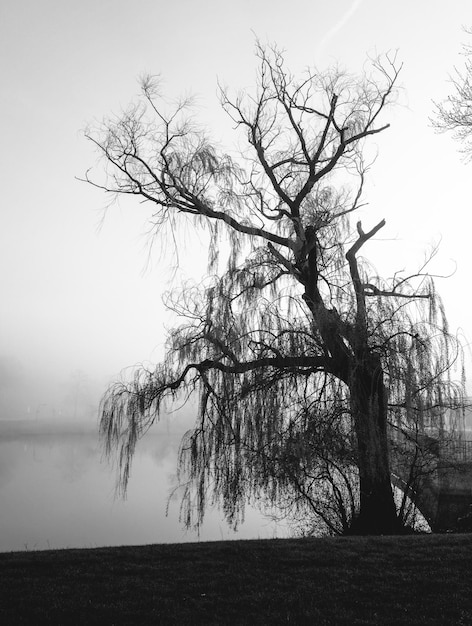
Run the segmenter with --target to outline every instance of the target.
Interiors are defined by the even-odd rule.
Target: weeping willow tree
[[[126,488],[136,443],[172,402],[196,394],[198,398],[195,426],[183,439],[179,459],[180,475],[186,479],[182,511],[186,524],[201,523],[207,504],[220,504],[228,520],[237,524],[248,501],[262,502],[301,515],[317,515],[331,532],[390,533],[401,531],[392,491],[389,452],[389,421],[408,423],[436,406],[460,403],[462,390],[451,383],[449,372],[459,349],[449,332],[439,299],[425,267],[411,276],[399,273],[383,280],[360,253],[386,224],[384,219],[365,230],[359,220],[354,226],[351,217],[359,210],[366,171],[366,142],[389,127],[380,118],[393,99],[400,66],[390,56],[373,62],[368,73],[356,78],[334,68],[323,73],[309,70],[299,81],[289,73],[279,50],[256,46],[259,63],[256,90],[231,97],[227,89],[220,89],[221,103],[244,146],[231,154],[220,149],[193,123],[185,101],[168,112],[153,79],[142,81],[142,99],[124,114],[87,133],[106,164],[103,180],[87,174],[87,181],[115,196],[133,195],[151,207],[151,225],[157,232],[169,225],[178,230],[181,218],[208,233],[208,275],[200,285],[184,289],[166,302],[184,322],[169,332],[165,359],[153,369],[140,368],[131,380],[114,383],[102,400],[100,430],[108,455],[118,455],[121,487]]]

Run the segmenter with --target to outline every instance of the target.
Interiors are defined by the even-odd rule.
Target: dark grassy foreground
[[[6,553],[0,554],[0,624],[212,624],[415,624],[472,625],[472,534],[398,537],[242,541],[152,546]]]

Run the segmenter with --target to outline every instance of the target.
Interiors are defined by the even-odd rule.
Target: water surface
[[[81,429],[57,424],[44,427],[25,422],[16,424],[2,422],[0,428],[0,551],[144,544],[167,542],[252,538],[283,536],[283,530],[253,510],[248,510],[245,522],[236,533],[227,525],[218,511],[208,513],[200,533],[185,530],[179,520],[179,501],[171,501],[167,517],[166,510],[169,493],[176,484],[175,473],[177,453],[181,435],[161,431],[146,436],[138,445],[134,461],[126,501],[116,497],[115,488],[116,472],[103,457],[94,424]]]

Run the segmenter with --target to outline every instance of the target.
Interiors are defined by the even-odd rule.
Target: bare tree
[[[398,273],[390,280],[381,280],[360,253],[385,225],[384,219],[365,231],[359,220],[353,229],[349,217],[359,209],[366,171],[365,142],[389,127],[380,118],[394,96],[399,67],[391,56],[373,62],[369,74],[355,78],[335,68],[323,73],[310,69],[299,82],[286,70],[281,52],[257,45],[259,64],[256,91],[233,96],[221,88],[221,102],[247,146],[231,155],[218,149],[192,121],[185,101],[168,113],[152,79],[143,81],[141,102],[87,135],[102,154],[107,168],[103,183],[87,174],[87,181],[115,196],[130,194],[154,207],[150,223],[156,231],[167,225],[178,229],[180,217],[209,232],[209,279],[168,299],[168,306],[186,321],[169,333],[166,359],[153,370],[139,369],[131,382],[118,382],[108,390],[101,404],[101,432],[108,454],[119,453],[121,487],[126,488],[136,442],[165,409],[167,402],[198,392],[199,402],[195,428],[182,440],[179,469],[187,481],[182,510],[186,524],[201,523],[207,503],[220,503],[228,520],[237,523],[247,501],[268,502],[275,506],[287,504],[287,494],[314,503],[322,472],[337,473],[336,490],[355,469],[359,497],[331,490],[330,498],[353,497],[351,512],[341,524],[358,533],[390,533],[400,531],[391,485],[387,429],[390,409],[408,414],[440,402],[457,401],[460,390],[450,384],[449,370],[458,348],[447,327],[438,296],[424,266],[412,277]],[[354,456],[347,462],[342,452],[322,443],[328,420],[337,420],[335,443],[350,437]],[[226,260],[219,257],[220,248],[228,251]]]
[[[455,68],[454,73],[451,77],[452,88],[452,92],[445,101],[439,103],[435,103],[435,116],[432,121],[435,128],[441,132],[452,131],[454,138],[461,142],[461,151],[469,160],[472,156],[472,46],[468,44],[464,44],[462,53],[465,59],[464,67],[461,69]],[[464,29],[468,35],[472,35],[472,29]]]

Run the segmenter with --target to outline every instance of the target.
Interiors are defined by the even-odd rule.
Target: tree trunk
[[[357,440],[360,489],[360,509],[358,517],[354,520],[351,531],[354,534],[398,534],[401,530],[401,525],[397,517],[391,484],[387,434],[387,409],[385,388],[380,360],[374,355],[368,354],[357,362],[351,377],[350,391],[352,412]]]

